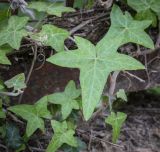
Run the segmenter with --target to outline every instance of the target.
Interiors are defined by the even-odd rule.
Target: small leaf
[[[0,31],[0,46],[4,44],[9,44],[12,48],[17,49],[19,49],[21,41],[24,36],[27,36],[27,32],[24,28],[28,21],[28,17],[20,17],[16,16],[12,16],[9,18],[8,25],[4,29]]]
[[[127,117],[127,115],[125,113],[119,112],[117,114],[113,112],[110,113],[112,114],[108,117],[107,117],[105,121],[106,123],[111,125],[113,129],[113,135],[112,139],[113,143],[116,143],[120,133],[120,130],[123,124]]]
[[[129,56],[118,53],[114,50],[111,51],[110,54],[103,56],[99,53],[99,47],[95,46],[89,41],[83,38],[79,37],[75,37],[75,41],[78,46],[77,50],[62,52],[57,53],[46,60],[54,64],[64,67],[75,68],[79,68],[80,70],[80,81],[82,92],[82,99],[83,113],[86,121],[87,120],[91,117],[91,116],[95,108],[99,102],[102,93],[109,74],[113,71],[128,70],[144,69],[144,67],[140,62]]]
[[[1,46],[0,49],[0,64],[4,64],[11,65],[11,64],[10,60],[6,57],[6,54],[11,52],[12,50],[13,49],[7,46]]]
[[[48,100],[46,95],[45,97],[41,98],[38,102],[35,103],[35,105],[28,105],[22,104],[24,105],[19,105],[13,106],[8,108],[9,111],[11,111],[24,119],[27,120],[27,124],[26,133],[29,138],[38,128],[42,130],[43,132],[44,130],[44,122],[42,118],[45,118],[50,119],[51,117],[51,115],[47,108],[47,104]]]
[[[22,137],[20,135],[18,127],[12,124],[7,124],[6,127],[6,138],[5,136],[6,140],[6,144],[8,148],[11,148],[16,150],[16,149],[20,148],[23,143]]]
[[[65,119],[69,116],[73,109],[79,109],[79,105],[77,101],[75,99],[80,96],[80,90],[76,89],[76,87],[74,81],[70,81],[67,85],[64,91],[65,92],[59,93],[55,93],[48,96],[48,98],[49,102],[55,104],[59,104],[61,105],[62,117],[64,119]]]
[[[119,98],[120,98],[127,102],[127,97],[125,92],[124,89],[120,89],[116,94],[118,99]]]
[[[65,30],[52,25],[46,24],[47,25],[43,25],[42,28],[41,32],[33,34],[32,36],[31,34],[31,38],[42,43],[42,44],[46,46],[50,46],[58,52],[63,51],[64,51],[64,42],[66,38],[70,35],[68,31]]]
[[[32,9],[34,9],[40,12],[46,12],[50,15],[55,15],[61,17],[62,13],[65,12],[71,12],[75,11],[73,8],[67,7],[64,6],[64,3],[55,3],[51,2],[53,3],[49,2],[31,2],[28,7]]]
[[[10,79],[4,82],[6,83],[4,83],[7,87],[8,88],[14,88],[14,91],[16,91],[26,88],[25,79],[24,73],[20,73],[22,74],[19,74]]]
[[[75,137],[73,136],[75,133],[76,132],[72,129],[69,129],[67,125],[67,122],[65,121],[61,123],[57,121],[53,120],[51,122],[52,127],[54,131],[54,133],[53,137],[48,146],[46,152],[57,152],[55,151],[63,145],[63,144],[67,144],[71,146],[75,147],[77,146],[77,142]]]

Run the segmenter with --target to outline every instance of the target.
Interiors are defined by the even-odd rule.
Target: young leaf
[[[130,6],[138,12],[144,11],[149,9],[156,13],[159,17],[160,15],[160,1],[158,0],[144,0],[146,1],[142,0],[133,0],[135,1],[131,0],[127,0],[129,6]]]
[[[91,116],[95,108],[100,100],[101,95],[106,82],[108,76],[112,71],[129,70],[144,69],[144,66],[138,61],[137,61],[133,58],[126,55],[120,54],[113,50],[109,54],[105,56],[100,54],[98,48],[95,46],[89,41],[83,38],[79,37],[75,37],[76,44],[78,45],[78,49],[73,51],[61,52],[54,55],[46,60],[52,63],[63,67],[78,68],[80,69],[80,81],[82,92],[82,101],[83,113],[86,121],[87,120],[91,117]]]
[[[116,94],[117,98],[120,98],[127,102],[127,97],[125,92],[124,89],[120,89]]]
[[[4,64],[11,65],[11,63],[7,57],[6,58],[6,54],[12,51],[12,49],[10,47],[6,46],[1,46],[0,49],[0,64]]]
[[[53,3],[49,2],[31,2],[28,7],[32,9],[34,9],[40,12],[46,12],[50,15],[55,15],[61,17],[62,13],[65,12],[71,12],[75,11],[73,8],[67,7],[64,6],[64,3],[55,3],[51,2]]]
[[[8,108],[9,111],[11,111],[24,119],[27,120],[27,124],[26,133],[29,138],[38,128],[42,130],[43,132],[44,130],[44,122],[42,118],[44,118],[51,119],[51,115],[47,108],[47,104],[48,100],[46,95],[45,97],[41,98],[37,103],[34,104],[36,105],[19,105],[13,106]]]
[[[67,125],[66,121],[65,121],[61,123],[57,121],[53,120],[52,122],[51,120],[51,124],[54,131],[54,135],[48,147],[47,148],[46,152],[54,152],[64,144],[67,144],[71,146],[76,147],[77,145],[76,139],[73,135],[75,134],[75,131],[73,129],[69,129]]]
[[[41,32],[33,34],[32,36],[31,34],[31,38],[35,40],[40,42],[46,46],[50,46],[58,52],[63,51],[64,51],[64,42],[67,37],[69,37],[69,32],[65,30],[52,25],[47,24],[43,26],[42,25],[42,29]]]
[[[114,5],[111,12],[111,27],[110,27],[108,32],[107,33],[104,37],[97,45],[102,56],[104,56],[109,53],[115,51],[117,51],[118,47],[129,42],[136,43],[152,49],[154,48],[154,46],[153,42],[149,36],[144,30],[145,29],[151,24],[151,21],[140,21],[134,20],[128,12],[123,13],[118,6]]]
[[[123,124],[127,117],[127,115],[125,113],[119,112],[117,114],[113,112],[110,113],[112,114],[108,117],[107,117],[105,121],[106,123],[111,125],[113,129],[113,134],[112,139],[113,143],[117,143],[116,142],[119,136],[120,132],[120,130]]]
[[[19,49],[21,41],[24,36],[27,36],[27,32],[24,28],[24,27],[28,21],[28,17],[23,17],[13,16],[9,18],[8,25],[4,29],[0,31],[0,46],[4,44],[9,44],[12,48],[17,49]]]
[[[81,93],[79,89],[76,89],[76,87],[74,81],[70,81],[67,85],[64,91],[65,92],[59,93],[55,93],[48,96],[48,98],[49,102],[55,104],[59,104],[61,105],[62,117],[64,119],[65,119],[69,116],[72,111],[72,109],[79,109],[79,105],[77,101],[75,99],[80,96],[80,92]]]
[[[6,83],[4,83],[7,87],[8,88],[13,88],[14,90],[15,91],[16,91],[26,88],[25,79],[24,73],[20,73],[22,74],[19,74],[10,79],[4,82]]]

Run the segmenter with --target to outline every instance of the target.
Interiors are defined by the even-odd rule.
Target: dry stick
[[[15,97],[21,94],[22,93],[24,92],[20,90],[17,91],[19,92],[0,92],[0,95],[11,96],[11,97]]]
[[[107,101],[109,101],[109,105],[110,111],[112,110],[112,106],[114,91],[115,91],[116,83],[117,78],[120,72],[119,71],[115,71],[112,75],[110,81],[109,93],[108,96],[109,100]]]
[[[32,46],[32,48],[34,52],[34,55],[30,69],[25,82],[27,86],[28,83],[32,72],[36,61],[37,55],[37,46],[35,43],[35,47],[34,50]],[[19,103],[20,104],[23,96],[23,92],[19,98],[18,104]]]
[[[77,26],[70,30],[70,34],[72,35],[73,34],[77,31],[84,27],[86,25],[90,23],[99,19],[100,18],[104,17],[108,15],[106,12],[105,14],[103,14],[94,18],[95,19],[91,19],[83,22]],[[107,20],[107,19],[106,18],[106,20]]]
[[[145,83],[145,80],[142,79],[135,75],[133,75],[133,74],[126,71],[123,72],[138,80],[141,82]]]
[[[8,111],[7,113],[14,121],[24,125],[24,122],[20,120],[14,115],[10,112]]]

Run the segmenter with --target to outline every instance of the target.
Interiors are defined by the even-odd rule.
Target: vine
[[[46,46],[56,51],[55,53],[45,60],[45,61],[63,67],[80,69],[80,74],[79,78],[80,82],[80,87],[76,89],[76,85],[73,80],[69,81],[63,92],[52,93],[43,97],[37,101],[34,105],[22,104],[11,106],[7,103],[5,98],[9,96],[17,96],[21,94],[25,91],[29,77],[27,77],[27,82],[24,74],[22,73],[17,75],[5,82],[1,81],[0,86],[0,118],[3,123],[8,114],[13,116],[15,122],[21,118],[27,121],[25,133],[23,139],[18,136],[17,142],[9,146],[13,149],[19,151],[25,149],[26,144],[19,141],[21,140],[27,142],[30,138],[38,129],[45,133],[45,121],[51,124],[54,134],[46,150],[48,152],[53,152],[60,148],[64,143],[74,147],[78,147],[78,139],[74,136],[76,131],[76,123],[71,121],[71,116],[74,112],[86,121],[88,121],[93,118],[97,107],[101,102],[103,95],[103,91],[109,77],[111,77],[114,84],[111,85],[107,95],[109,108],[105,108],[111,113],[105,120],[106,124],[112,125],[113,131],[113,136],[112,141],[116,143],[120,134],[120,130],[127,117],[125,113],[119,112],[115,112],[112,106],[115,97],[120,98],[127,102],[127,98],[123,88],[116,92],[115,91],[115,85],[117,77],[120,71],[131,70],[138,70],[145,69],[145,67],[141,62],[130,56],[125,54],[119,53],[118,50],[123,44],[133,43],[153,50],[155,46],[153,41],[145,30],[151,25],[157,28],[157,21],[160,15],[160,0],[145,0],[145,4],[143,0],[127,0],[127,4],[137,12],[134,18],[128,11],[123,12],[117,4],[113,4],[111,9],[110,16],[111,23],[108,31],[104,36],[96,45],[86,39],[79,36],[73,36],[74,31],[68,31],[46,22],[47,16],[53,15],[61,18],[64,12],[75,12],[76,9],[64,6],[62,2],[56,2],[33,1],[29,3],[17,3],[16,9],[21,8],[21,13],[16,15],[4,7],[2,11],[4,15],[0,15],[0,65],[11,65],[11,62],[8,58],[8,53],[14,53],[15,50],[20,50],[23,38],[35,46],[40,47]],[[74,6],[81,9],[85,7],[90,9],[94,2],[90,0],[87,4],[75,2]],[[75,45],[75,49],[70,49],[66,47],[64,41],[69,38]],[[35,14],[41,14],[44,18],[39,19],[35,26],[30,23],[33,18],[37,19]],[[7,134],[1,136],[6,137],[8,132],[6,130],[7,126],[1,125],[2,130]],[[12,129],[18,134],[17,128]],[[24,6],[23,12],[22,10],[22,6]],[[27,18],[24,14],[28,14]],[[56,116],[58,112],[59,117]],[[20,144],[15,146],[18,142]],[[13,3],[11,5],[13,8]]]

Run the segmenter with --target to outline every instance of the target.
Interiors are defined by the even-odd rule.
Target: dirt
[[[82,129],[86,127],[82,126],[81,126],[79,130],[81,130],[80,135],[80,136],[88,142],[87,147],[88,145],[88,152],[99,152],[97,151],[106,152],[159,152],[160,150],[160,101],[159,96],[155,96],[151,94],[149,94],[145,92],[141,92],[137,93],[133,93],[129,95],[129,102],[125,105],[122,104],[121,107],[124,107],[116,110],[118,111],[125,112],[127,115],[127,119],[121,131],[120,137],[116,145],[108,142],[111,142],[111,127],[107,125],[108,126],[105,126],[104,121],[104,117],[108,115],[108,112],[106,111],[100,114],[100,116],[96,119],[90,124],[89,124],[87,129]]]

